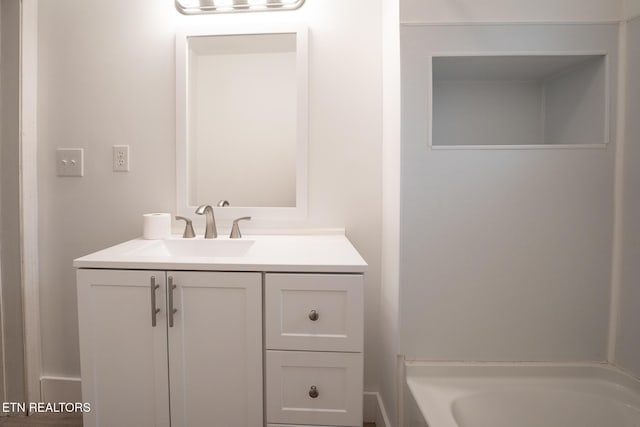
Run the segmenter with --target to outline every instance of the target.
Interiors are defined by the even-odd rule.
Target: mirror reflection
[[[263,207],[296,207],[297,96],[296,33],[187,36],[188,49],[187,98],[187,146],[188,204],[194,206],[226,199],[234,206]]]

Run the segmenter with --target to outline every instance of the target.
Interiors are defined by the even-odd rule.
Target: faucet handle
[[[195,238],[195,233],[192,224],[192,220],[186,217],[180,216],[175,216],[176,221],[177,220],[184,220],[185,222],[185,227],[184,232],[182,237],[185,238]]]
[[[251,220],[251,216],[248,216],[244,217],[238,218],[233,221],[232,229],[230,235],[230,239],[237,239],[242,237],[239,227],[238,222],[242,220]]]

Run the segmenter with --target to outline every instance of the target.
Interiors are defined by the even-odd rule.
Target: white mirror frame
[[[188,80],[188,38],[195,36],[277,34],[296,33],[297,112],[296,141],[296,207],[244,207],[232,206],[217,209],[218,200],[207,201],[215,210],[216,219],[224,223],[241,216],[251,216],[256,222],[267,221],[265,222],[300,220],[306,218],[307,212],[307,156],[308,134],[308,30],[305,26],[290,24],[258,25],[253,24],[245,26],[226,27],[218,25],[200,28],[186,27],[176,33],[176,187],[177,215],[192,217],[197,206],[189,206],[188,201],[189,178],[188,167]],[[224,197],[232,201],[234,196],[230,194]]]

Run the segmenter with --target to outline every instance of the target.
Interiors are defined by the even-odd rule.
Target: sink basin
[[[151,257],[240,257],[246,254],[254,243],[254,240],[196,239],[171,239],[169,240],[160,240],[150,241],[146,244],[129,251],[127,254],[132,256]]]

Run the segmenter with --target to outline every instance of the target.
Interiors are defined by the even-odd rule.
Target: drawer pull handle
[[[319,396],[319,393],[316,386],[314,385],[313,385],[310,387],[309,394],[310,397],[315,399],[316,398]]]
[[[317,321],[319,317],[319,315],[317,311],[312,309],[308,316],[311,321]]]

